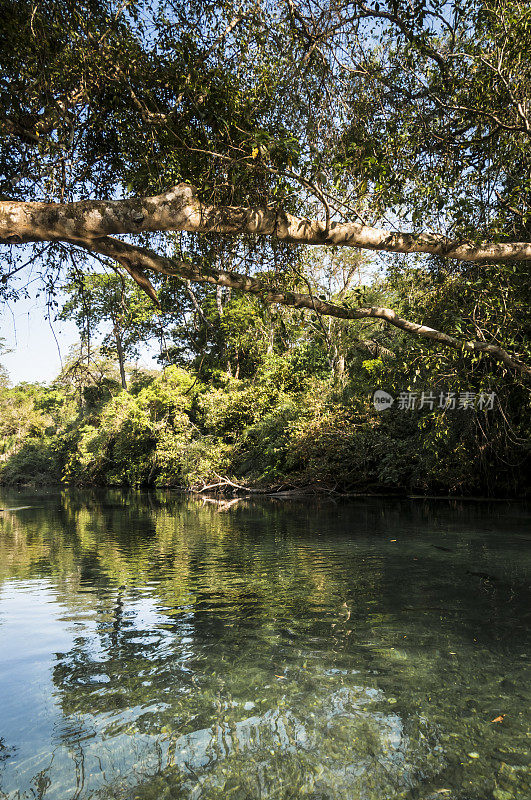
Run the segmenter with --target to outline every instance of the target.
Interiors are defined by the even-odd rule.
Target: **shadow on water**
[[[274,501],[219,503],[160,494],[65,491],[3,494],[0,527],[0,797],[63,800],[89,798],[277,799],[305,796],[318,800],[436,798],[509,800],[529,796],[526,737],[529,594],[526,555],[529,520],[524,507],[514,503],[412,501],[366,498],[343,504]]]

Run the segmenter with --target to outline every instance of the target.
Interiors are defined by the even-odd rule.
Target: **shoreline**
[[[171,492],[176,495],[222,501],[270,499],[289,500],[294,499],[329,499],[335,502],[342,500],[346,501],[364,498],[375,498],[403,500],[458,501],[483,502],[516,502],[525,503],[531,501],[531,495],[508,495],[442,494],[410,492],[405,490],[359,491],[341,491],[336,488],[330,489],[314,484],[288,488],[277,488],[273,487],[259,488],[240,486],[225,487],[226,491],[208,491],[208,487],[201,489],[192,489],[171,484],[157,486],[147,485],[134,487],[121,484],[82,484],[49,482],[51,483],[29,483],[0,484],[0,490],[11,491],[58,489],[90,490],[118,490],[129,492],[153,493],[159,491]]]

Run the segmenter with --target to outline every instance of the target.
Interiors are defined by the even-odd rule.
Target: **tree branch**
[[[210,268],[201,270],[188,263],[161,256],[146,248],[140,248],[110,237],[100,239],[74,242],[90,251],[94,251],[114,259],[128,270],[134,269],[135,273],[153,288],[144,274],[144,270],[151,270],[165,275],[184,278],[196,282],[223,286],[257,295],[267,303],[284,305],[295,308],[305,308],[323,315],[348,320],[355,320],[372,318],[382,320],[411,335],[460,351],[487,355],[511,368],[531,377],[531,368],[499,346],[477,341],[465,341],[427,326],[401,318],[393,309],[382,307],[360,307],[354,308],[336,305],[319,299],[312,295],[282,290],[268,285],[256,278],[238,273]],[[142,286],[141,280],[136,281]]]
[[[271,236],[290,243],[318,245],[354,246],[365,249],[401,253],[425,253],[466,261],[522,261],[531,259],[531,242],[480,243],[455,240],[440,234],[404,232],[392,232],[355,222],[327,222],[295,216],[267,205],[246,207],[214,206],[201,203],[194,188],[187,184],[180,184],[167,192],[154,197],[101,201],[89,200],[62,204],[0,201],[0,244],[17,244],[34,241],[96,240],[110,235],[168,231],[184,231],[197,233],[248,234]]]

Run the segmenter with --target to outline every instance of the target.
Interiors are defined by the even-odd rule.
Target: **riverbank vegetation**
[[[100,275],[88,277],[85,297],[72,287],[61,314],[77,317],[82,341],[51,386],[27,385],[0,389],[2,465],[0,479],[5,484],[67,482],[80,485],[171,486],[186,489],[234,490],[228,482],[255,488],[309,488],[314,491],[514,495],[525,493],[528,458],[525,436],[531,422],[527,388],[521,378],[499,373],[477,357],[425,346],[421,350],[399,331],[391,332],[381,324],[347,323],[287,309],[274,310],[257,298],[207,288],[199,294],[184,283],[180,287],[182,316],[147,311],[142,294],[132,289],[127,306],[129,317],[121,316],[121,349],[116,345],[117,323],[113,309],[102,315],[99,301],[107,279],[106,297],[112,296],[115,278]],[[349,303],[360,292],[376,303],[392,296],[399,308],[422,314],[427,323],[444,306],[472,316],[479,286],[468,292],[445,271],[408,270],[382,277],[367,274],[365,262],[328,259],[328,274],[315,276],[312,291],[319,293],[332,286],[337,298]],[[142,328],[144,338],[157,338],[162,323],[167,330],[160,342],[159,369],[141,371],[120,358],[120,352],[132,356]],[[377,410],[372,400],[376,389],[384,390],[395,400],[389,408]],[[98,348],[89,340],[101,330]],[[484,303],[489,305],[487,276]],[[515,311],[514,330],[521,338]]]
[[[474,0],[470,3],[342,0],[226,3],[86,0],[2,1],[5,35],[0,50],[0,192],[1,298],[15,302],[38,277],[55,314],[78,325],[79,345],[53,384],[1,388],[1,480],[6,483],[53,481],[121,485],[168,485],[195,489],[232,482],[251,487],[309,486],[326,491],[394,491],[499,495],[523,493],[529,461],[530,401],[531,126],[530,9],[525,0]],[[157,358],[152,372],[133,367],[147,342]],[[376,409],[371,398],[377,389],[393,397],[392,407]]]

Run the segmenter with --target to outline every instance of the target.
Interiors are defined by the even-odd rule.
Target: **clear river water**
[[[26,491],[0,494],[0,799],[100,800],[285,800],[296,797],[311,800],[530,800],[529,705],[530,620],[529,563],[531,529],[528,509],[519,503],[369,498],[336,503],[329,501],[203,501],[166,493]]]

